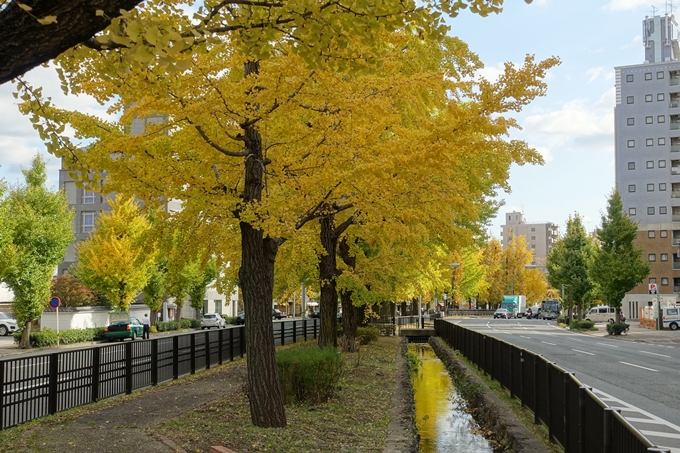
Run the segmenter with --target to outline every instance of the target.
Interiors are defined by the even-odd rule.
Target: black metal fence
[[[210,330],[146,340],[135,341],[68,350],[46,354],[0,360],[0,430],[44,416],[99,400],[122,394],[129,394],[134,390],[178,378],[245,355],[245,329],[241,326],[222,330]],[[277,322],[274,323],[274,342],[277,346],[318,337],[318,319]]]
[[[563,446],[565,453],[638,453],[661,452],[671,453],[669,449],[658,448],[621,416],[619,412],[609,407],[575,378],[573,374],[550,362],[541,356],[498,339],[443,320],[434,320],[436,334],[475,364],[492,378],[497,381],[534,413],[536,424],[542,423],[548,428],[550,440]]]

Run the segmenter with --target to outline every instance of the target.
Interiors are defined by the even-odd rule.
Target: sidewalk
[[[600,330],[596,331],[588,331],[582,332],[591,335],[604,337],[615,340],[653,343],[671,345],[680,345],[680,331],[672,331],[668,328],[661,331],[649,329],[645,327],[641,327],[637,321],[629,321],[630,328],[628,333],[618,336],[609,335],[603,322],[594,324]]]

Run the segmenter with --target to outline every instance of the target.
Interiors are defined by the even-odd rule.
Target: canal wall
[[[491,441],[495,442],[494,451],[498,452],[519,453],[544,453],[549,451],[523,424],[514,414],[478,376],[463,361],[456,359],[455,352],[438,337],[431,337],[429,343],[439,358],[449,371],[461,395],[466,401],[472,415],[482,428],[493,433]]]
[[[402,337],[396,357],[396,371],[394,379],[394,392],[392,400],[391,420],[388,426],[388,434],[383,453],[415,453],[419,451],[417,433],[415,421],[415,403],[413,387],[408,367],[406,356],[408,345],[406,337]]]

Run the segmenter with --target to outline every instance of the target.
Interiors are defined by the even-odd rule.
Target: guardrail
[[[244,326],[226,329],[203,331],[158,338],[67,350],[46,354],[0,360],[0,430],[51,414],[139,389],[182,377],[244,355],[246,350]],[[317,319],[274,322],[274,342],[277,346],[317,337],[319,326]]]
[[[568,371],[547,360],[541,356],[498,339],[443,320],[434,320],[436,334],[504,387],[525,406],[533,412],[536,425],[541,423],[548,428],[550,440],[561,445],[566,453],[642,453],[661,452],[670,453],[669,449],[657,447],[620,415],[619,411],[610,408]]]

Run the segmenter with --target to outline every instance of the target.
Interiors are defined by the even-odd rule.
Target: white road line
[[[637,365],[621,361],[619,363],[635,367],[651,371],[656,372],[658,372],[658,370],[653,369],[642,366]]]
[[[614,345],[606,344],[608,343],[597,342],[597,344],[606,346],[616,348],[618,348],[618,346]]]
[[[596,393],[598,397],[604,401],[615,401],[619,404],[614,408],[630,412],[636,412],[647,417],[650,421],[660,425],[665,426],[679,433],[680,433],[680,427],[653,414],[631,405],[623,401],[597,389],[593,389],[593,392]],[[636,419],[625,417],[628,420],[632,422],[641,422]],[[615,407],[610,404],[609,407]]]
[[[680,434],[666,433],[664,432],[652,431],[643,430],[640,432],[646,436],[650,436],[675,439],[680,439]]]
[[[653,352],[641,351],[643,350],[639,351],[639,352],[652,355],[664,357],[669,358],[671,358],[671,356],[662,354],[654,353]]]
[[[520,337],[527,339],[531,339],[531,338],[526,336],[520,335]]]
[[[545,341],[540,341],[543,343],[555,346],[557,344],[547,342]]]
[[[596,354],[588,352],[574,349],[571,350],[573,351],[589,355],[593,356]]]

